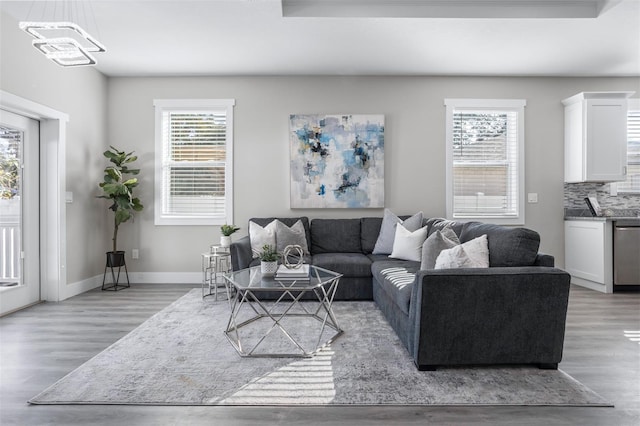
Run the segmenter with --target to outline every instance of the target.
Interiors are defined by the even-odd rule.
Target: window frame
[[[525,116],[524,111],[527,101],[523,99],[471,99],[461,98],[459,99],[445,99],[444,103],[446,108],[446,215],[448,219],[464,222],[478,220],[488,223],[507,225],[525,225]],[[517,139],[516,143],[517,155],[517,180],[516,187],[517,193],[516,208],[518,212],[514,215],[458,214],[454,212],[454,184],[453,180],[454,158],[454,114],[455,110],[477,110],[517,112]]]
[[[154,225],[221,225],[227,223],[233,223],[233,120],[233,111],[235,104],[235,99],[154,99],[155,117],[155,173],[154,208]],[[164,143],[163,138],[163,113],[177,111],[195,111],[220,111],[225,110],[226,114],[225,145],[226,154],[225,165],[225,212],[224,217],[218,216],[183,216],[163,214],[163,196],[165,192],[163,186]]]
[[[629,194],[640,194],[640,185],[638,188],[624,189],[620,184],[624,183],[628,180],[630,175],[627,174],[625,182],[613,182],[611,185],[611,191],[613,196],[618,194],[622,195]],[[628,99],[628,111],[640,111],[640,99],[636,98]],[[629,160],[628,162],[628,156],[626,166],[628,171]],[[627,138],[627,151],[629,144],[629,138]],[[627,125],[628,127],[628,120]]]

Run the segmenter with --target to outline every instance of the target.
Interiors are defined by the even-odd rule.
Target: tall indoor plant
[[[124,251],[118,251],[117,241],[119,226],[132,218],[135,212],[139,212],[143,210],[143,206],[138,198],[134,197],[133,190],[138,184],[137,178],[131,176],[139,175],[140,169],[130,169],[129,165],[137,160],[137,156],[133,155],[133,152],[120,151],[112,146],[102,154],[112,163],[104,169],[104,180],[98,184],[104,193],[98,197],[110,200],[111,204],[108,208],[114,213],[114,228],[112,240],[112,251],[107,253],[107,266],[122,266],[124,263]]]

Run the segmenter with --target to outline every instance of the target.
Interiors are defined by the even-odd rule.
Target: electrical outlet
[[[139,249],[132,249],[132,259],[139,259]]]

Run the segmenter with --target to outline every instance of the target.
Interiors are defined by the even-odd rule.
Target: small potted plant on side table
[[[225,224],[220,227],[222,235],[220,239],[220,246],[225,248],[230,246],[231,244],[231,235],[240,229],[240,228],[233,225],[231,225]]]
[[[259,256],[261,260],[261,272],[263,276],[273,276],[277,270],[279,264],[277,263],[279,256],[275,248],[271,245],[268,244],[263,246],[262,250]]]

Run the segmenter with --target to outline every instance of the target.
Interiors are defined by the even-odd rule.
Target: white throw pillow
[[[264,245],[270,245],[276,248],[276,234],[277,220],[272,220],[267,226],[263,227],[251,221],[249,223],[249,236],[253,257],[257,258],[262,251]]]
[[[380,231],[379,235],[373,250],[371,254],[390,254],[393,249],[396,227],[398,223],[403,224],[405,228],[411,231],[415,231],[422,226],[423,216],[422,212],[417,213],[403,221],[396,215],[388,209],[385,209]]]
[[[309,254],[308,246],[306,238],[305,228],[301,220],[296,221],[291,227],[276,219],[276,230],[275,228],[276,236],[276,244],[278,252],[283,252],[287,245],[297,245],[301,246],[304,254]]]
[[[426,239],[427,235],[427,226],[421,228],[413,232],[409,231],[401,224],[397,224],[392,253],[391,253],[390,257],[404,260],[421,261],[422,246]]]
[[[487,234],[481,236],[450,249],[442,250],[436,260],[435,269],[468,268],[489,268],[489,255]]]

